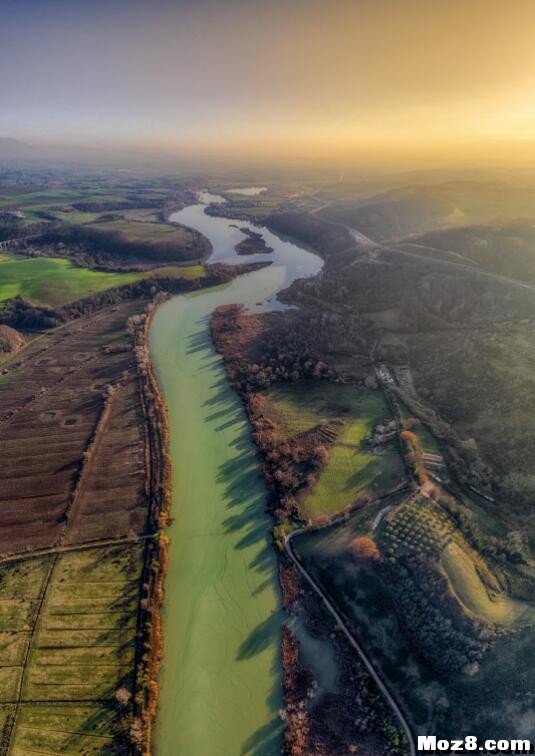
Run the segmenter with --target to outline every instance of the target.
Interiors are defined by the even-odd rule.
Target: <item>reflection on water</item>
[[[223,197],[201,191],[198,195],[199,204],[191,205],[170,215],[170,221],[182,224],[201,232],[212,243],[213,251],[207,262],[223,262],[227,264],[239,264],[249,260],[270,262],[274,265],[284,267],[285,273],[282,289],[288,286],[296,279],[312,276],[319,272],[323,263],[319,257],[289,241],[281,239],[264,226],[258,226],[248,221],[211,216],[204,211],[210,203],[219,204],[225,201]],[[236,253],[235,246],[247,236],[239,228],[246,228],[260,234],[273,252],[266,254],[256,254],[246,258]],[[274,298],[271,303],[273,309],[281,309]]]

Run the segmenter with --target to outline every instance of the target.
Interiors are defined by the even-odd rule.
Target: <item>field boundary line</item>
[[[22,697],[28,664],[29,659],[31,654],[33,641],[41,615],[48,589],[59,555],[55,555],[51,562],[51,564],[44,582],[29,632],[26,648],[21,667],[21,673],[16,702],[14,700],[15,708],[9,724],[9,729],[5,737],[6,743],[6,754],[10,752],[12,743],[13,734],[16,728],[16,722]]]
[[[0,565],[40,558],[55,554],[59,555],[65,553],[86,550],[90,550],[94,548],[103,548],[109,546],[133,545],[156,538],[154,533],[142,534],[135,537],[129,536],[122,536],[114,538],[102,539],[76,544],[58,545],[41,549],[37,549],[30,551],[26,551],[4,557],[0,557]],[[103,584],[118,582],[120,581],[107,581]],[[77,581],[66,581],[72,584]],[[37,598],[29,600],[39,600]]]

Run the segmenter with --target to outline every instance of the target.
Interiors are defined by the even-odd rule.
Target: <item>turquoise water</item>
[[[265,512],[266,494],[244,410],[236,394],[228,386],[220,358],[215,354],[209,332],[209,318],[215,306],[238,302],[254,307],[269,300],[275,308],[274,294],[298,275],[314,274],[321,266],[320,259],[266,232],[274,249],[274,265],[221,287],[171,299],[158,310],[150,331],[151,355],[168,408],[170,427],[170,450],[173,466],[173,489],[170,562],[163,613],[165,652],[160,681],[160,706],[155,729],[155,751],[158,756],[235,756],[241,754],[269,755],[279,753],[282,727],[278,712],[281,706],[280,632],[283,619],[278,590],[276,557],[269,540],[270,519]],[[213,242],[215,259],[238,260],[232,246],[244,236],[225,219],[206,217],[203,204],[176,213],[174,219],[203,231]]]

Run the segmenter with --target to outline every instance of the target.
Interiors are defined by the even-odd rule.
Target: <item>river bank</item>
[[[279,307],[273,295],[299,274],[306,275],[319,271],[321,260],[272,235],[268,242],[275,252],[265,257],[274,264],[219,288],[167,300],[156,312],[149,333],[151,359],[168,411],[170,434],[169,450],[173,468],[169,562],[162,616],[165,650],[160,677],[160,704],[153,741],[156,754],[196,753],[245,754],[277,753],[281,744],[281,670],[279,658],[282,617],[277,581],[276,557],[269,542],[270,520],[265,511],[265,492],[243,407],[227,382],[221,361],[213,347],[208,326],[211,313],[220,304],[240,302],[254,308]],[[181,221],[188,225],[201,224],[200,230],[213,242],[215,259],[235,265],[240,259],[232,248],[244,235],[225,220],[207,217],[202,204],[180,211]]]

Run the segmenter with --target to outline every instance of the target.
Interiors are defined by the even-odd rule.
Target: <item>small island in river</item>
[[[237,254],[241,255],[264,254],[273,252],[273,248],[269,247],[260,233],[253,231],[247,227],[243,227],[239,230],[246,235],[246,238],[236,244],[234,248]]]

